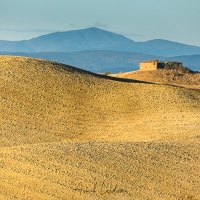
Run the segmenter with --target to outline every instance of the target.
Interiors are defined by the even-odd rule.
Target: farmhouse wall
[[[144,71],[155,70],[158,68],[158,62],[156,61],[150,61],[148,62],[141,62],[140,65],[140,70]]]

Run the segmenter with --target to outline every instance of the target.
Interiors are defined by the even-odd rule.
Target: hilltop
[[[127,79],[122,79],[95,74],[70,66],[44,60],[13,56],[0,56],[0,144],[1,148],[0,159],[0,199],[107,199],[178,199],[199,198],[200,174],[199,142],[200,120],[200,91],[167,85]]]
[[[110,76],[122,78],[132,79],[137,80],[151,82],[156,82],[178,85],[193,88],[200,88],[200,73],[195,72],[197,73],[191,72],[185,73],[180,71],[174,70],[170,70],[158,69],[160,70],[150,71],[139,71],[141,70],[127,72],[123,73],[115,74],[110,74]]]

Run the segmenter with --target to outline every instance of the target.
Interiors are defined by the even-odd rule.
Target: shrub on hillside
[[[103,74],[107,76],[112,73],[110,72],[104,72]]]
[[[178,71],[182,73],[192,73],[193,71],[186,67],[184,67],[181,65],[177,63],[171,62],[167,62],[164,67],[164,69],[169,70],[173,70]]]

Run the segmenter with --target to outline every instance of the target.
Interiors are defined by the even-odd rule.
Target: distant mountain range
[[[121,35],[117,34],[107,31],[96,28],[88,28],[86,29],[69,31],[65,32],[57,32],[45,35],[35,38],[29,40],[17,41],[8,41],[0,40],[0,52],[21,52],[26,53],[49,52],[66,52],[89,51],[94,50],[119,51],[137,53],[147,54],[152,55],[170,57],[176,56],[189,55],[200,54],[200,47],[196,46],[188,45],[170,41],[158,39],[152,40],[145,42],[136,42]]]
[[[139,62],[146,60],[156,59],[166,61],[166,60],[179,61],[183,62],[183,65],[196,71],[200,71],[200,47],[194,46],[158,39],[145,42],[136,42],[125,37],[114,33],[96,28],[88,28],[86,29],[52,33],[28,40],[18,41],[4,41],[0,40],[0,54],[5,55],[17,55],[50,60],[74,66],[90,71],[102,73],[102,72],[109,71],[113,73],[118,73],[121,71],[128,71],[137,70],[139,67]]]
[[[8,52],[0,53],[0,55],[14,55],[45,59],[66,64],[90,71],[92,72],[101,73],[108,71],[114,73],[137,70],[139,69],[139,64],[141,61],[148,60],[156,59],[166,61],[170,60],[173,61],[179,61],[183,62],[183,65],[190,68],[195,71],[200,71],[200,54],[196,55],[186,56],[171,57],[155,56],[145,54],[115,51],[105,51],[98,50],[94,51],[88,51],[74,52],[64,53],[54,52],[32,53],[10,53]]]

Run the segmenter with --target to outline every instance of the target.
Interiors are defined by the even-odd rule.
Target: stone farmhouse
[[[165,62],[157,60],[150,60],[148,61],[140,62],[140,70],[143,71],[148,71],[160,69],[164,69],[167,66],[172,66],[183,67],[181,62],[173,62],[171,61]]]

